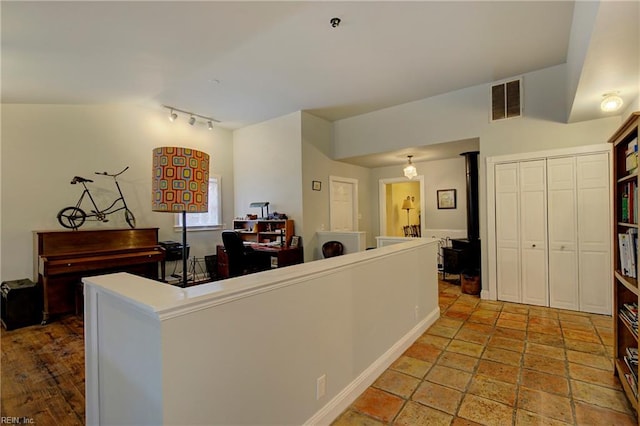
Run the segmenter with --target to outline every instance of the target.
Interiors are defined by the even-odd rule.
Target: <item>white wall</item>
[[[183,121],[168,122],[166,110],[132,105],[108,105],[82,106],[3,104],[2,109],[2,166],[1,170],[2,200],[2,267],[0,271],[1,281],[32,277],[33,267],[32,230],[64,229],[57,222],[56,215],[61,208],[75,203],[81,192],[81,186],[69,184],[75,174],[95,181],[91,187],[103,202],[117,198],[113,183],[108,178],[95,175],[95,171],[119,171],[128,165],[130,169],[119,178],[126,200],[136,217],[138,227],[160,227],[160,240],[181,240],[181,230],[174,230],[174,214],[151,212],[151,171],[152,149],[157,146],[174,145],[195,148],[211,155],[211,172],[222,175],[223,220],[230,223],[233,213],[232,133],[219,127],[210,132],[205,125],[190,126]],[[192,255],[201,256],[215,253],[215,245],[221,241],[218,231],[189,232],[188,238]],[[122,216],[117,213],[106,223],[86,223],[83,228],[127,227]]]
[[[593,144],[606,142],[622,120],[620,116],[570,124],[563,122],[565,115],[567,72],[565,65],[559,65],[523,75],[524,117],[489,123],[489,85],[480,85],[438,96],[385,109],[338,121],[334,125],[334,152],[337,159],[399,149],[478,137],[480,141],[479,172],[480,234],[482,242],[483,282],[487,279],[486,274],[486,196],[485,159],[490,156]],[[425,174],[418,165],[418,174]],[[372,209],[377,206],[375,200]]]
[[[336,176],[356,179],[358,183],[358,208],[360,215],[357,231],[363,231],[367,233],[367,246],[375,246],[375,241],[372,232],[372,219],[373,215],[370,208],[370,200],[377,187],[371,187],[369,169],[332,160],[332,126],[330,122],[307,113],[302,112],[302,159],[303,171],[302,175],[304,220],[305,260],[321,259],[322,255],[318,250],[316,231],[330,230],[330,223],[329,176]],[[312,191],[312,184],[313,180],[321,182],[321,191]]]
[[[85,279],[85,309],[87,365],[87,424],[274,425],[328,425],[425,331],[439,316],[436,263],[437,241],[420,240],[202,285],[183,290],[126,274],[115,274]],[[323,374],[326,378],[326,395],[316,398],[316,382]]]
[[[295,221],[295,232],[298,233],[302,223],[302,187],[301,132],[300,111],[233,131],[233,151],[235,194],[235,217],[245,217],[247,213],[260,215],[260,209],[249,207],[252,202],[269,201],[269,213],[283,213]]]
[[[424,182],[425,192],[422,196],[425,202],[425,209],[423,213],[427,229],[466,230],[466,182],[465,161],[462,156],[450,159],[419,162],[414,162],[418,175],[424,176]],[[401,177],[402,169],[399,165],[377,168],[371,170],[371,185],[377,188],[381,179]],[[438,189],[457,189],[457,209],[437,209],[437,193]],[[374,218],[372,225],[374,236],[380,235],[379,218],[379,199],[378,190],[371,193],[371,202],[370,209]],[[400,224],[406,224],[406,211],[403,211],[400,220]]]

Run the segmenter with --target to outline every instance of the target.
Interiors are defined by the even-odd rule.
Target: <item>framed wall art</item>
[[[456,189],[446,189],[442,190],[437,190],[437,209],[456,209]]]

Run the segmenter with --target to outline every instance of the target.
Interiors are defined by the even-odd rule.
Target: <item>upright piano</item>
[[[34,273],[43,291],[43,324],[47,322],[51,315],[73,312],[75,308],[75,291],[82,277],[117,272],[128,272],[154,279],[159,279],[158,265],[162,267],[162,279],[164,279],[164,264],[165,252],[158,242],[158,228],[137,228],[135,229],[97,229],[77,231],[34,231]]]

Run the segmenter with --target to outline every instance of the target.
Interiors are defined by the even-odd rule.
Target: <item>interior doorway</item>
[[[423,196],[424,192],[424,176],[418,176],[410,180],[403,178],[396,178],[382,179],[379,181],[380,227],[380,236],[394,236],[405,237],[405,226],[409,226],[414,225],[419,227],[420,235],[424,234],[426,220],[423,213],[425,210],[425,201]]]
[[[330,217],[330,227],[331,231],[358,231],[358,181],[355,179],[333,176],[329,176]]]

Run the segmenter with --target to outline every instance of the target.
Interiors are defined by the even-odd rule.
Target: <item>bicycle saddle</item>
[[[83,178],[83,177],[78,176],[74,176],[74,177],[70,183],[73,184],[75,184],[79,182],[81,183],[84,182],[93,182],[92,180]]]

